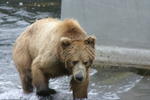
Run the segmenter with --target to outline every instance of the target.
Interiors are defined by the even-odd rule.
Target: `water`
[[[37,19],[46,17],[50,16],[55,17],[60,17],[60,11],[59,6],[57,7],[49,7],[54,10],[47,10],[49,11],[45,10],[50,8],[43,8],[31,7],[31,9],[27,8],[22,5],[26,4],[23,2],[19,2],[14,5],[12,5],[7,0],[2,0],[4,1],[0,1],[0,100],[5,99],[9,100],[11,99],[32,100],[38,100],[38,98],[35,94],[35,92],[31,93],[32,94],[27,95],[22,92],[22,89],[19,77],[12,60],[12,46],[15,40],[19,35],[25,28],[25,27],[33,22]],[[92,71],[90,72],[91,76],[89,88],[89,99],[87,100],[126,100],[127,96],[129,99],[127,100],[149,100],[150,88],[149,83],[150,85],[150,79],[149,77],[145,77],[129,71],[127,70],[115,68],[98,68],[96,67],[90,70]],[[70,77],[63,77],[51,80],[50,81],[50,87],[52,87],[58,91],[58,93],[57,94],[52,96],[53,100],[72,100],[72,94],[69,90],[69,83]]]

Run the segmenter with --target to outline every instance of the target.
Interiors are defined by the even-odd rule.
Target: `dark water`
[[[3,0],[1,1],[0,2],[0,100],[7,99],[35,100],[37,100],[38,99],[34,93],[28,94],[30,95],[23,94],[18,74],[13,63],[12,58],[12,46],[15,40],[20,33],[24,30],[26,26],[33,22],[37,19],[52,16],[50,17],[55,17],[59,18],[60,16],[60,4],[59,0],[56,2],[50,5],[45,5],[45,3],[42,3],[41,0],[36,0],[40,3],[33,6],[28,5],[30,4],[34,4],[34,2],[27,3],[25,0],[22,0],[22,2],[17,2],[13,0]],[[150,78],[138,75],[127,70],[122,69],[96,68],[91,70],[91,76],[89,90],[89,99],[87,100],[149,100],[150,96]],[[50,86],[58,91],[58,94],[57,94],[53,96],[53,100],[72,100],[72,96],[70,91],[69,90],[69,83],[70,77],[64,77],[56,79],[50,80]]]

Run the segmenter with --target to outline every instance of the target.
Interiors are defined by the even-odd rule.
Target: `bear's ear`
[[[62,48],[64,49],[70,45],[71,43],[71,39],[67,37],[61,37],[60,41],[61,43]]]
[[[88,36],[84,41],[85,44],[89,45],[94,48],[95,48],[95,44],[96,38],[95,36]]]

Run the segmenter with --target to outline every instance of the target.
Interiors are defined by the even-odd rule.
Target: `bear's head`
[[[65,64],[66,69],[71,73],[73,77],[76,81],[81,82],[85,80],[88,74],[88,70],[91,66],[93,62],[93,61],[95,58],[95,37],[93,36],[88,36],[88,37],[82,40],[73,40],[67,37],[62,37],[60,40],[61,46],[61,50],[60,55],[63,60],[63,61]]]

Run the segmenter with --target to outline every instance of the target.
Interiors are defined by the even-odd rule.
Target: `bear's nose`
[[[75,75],[75,79],[81,82],[83,79],[83,77],[82,72],[79,72],[79,73]]]

